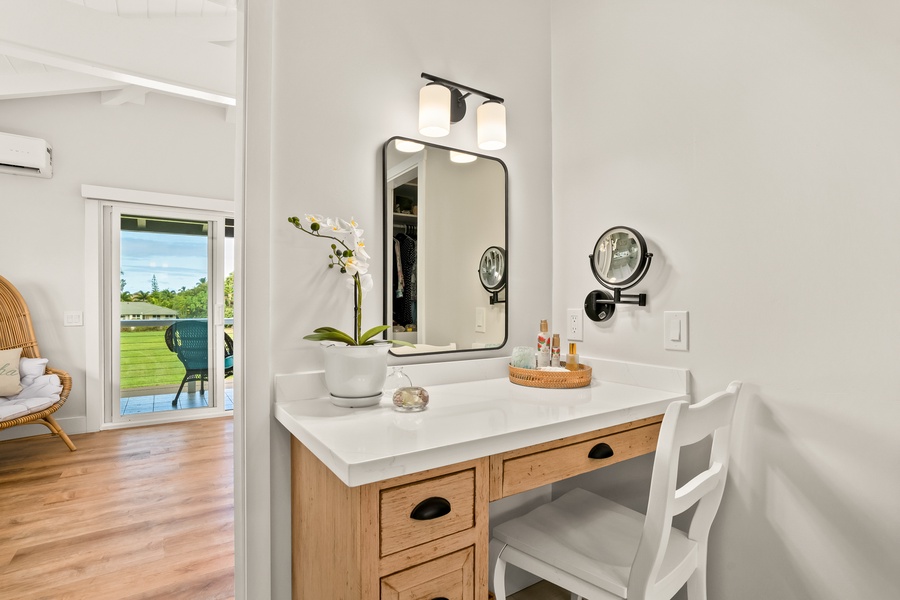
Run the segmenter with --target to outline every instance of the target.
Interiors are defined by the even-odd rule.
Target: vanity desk
[[[484,600],[488,595],[489,502],[654,451],[662,415],[670,401],[688,399],[689,374],[686,370],[584,358],[595,369],[591,387],[555,390],[521,387],[507,381],[507,358],[405,366],[414,383],[427,388],[431,403],[423,413],[399,413],[386,398],[379,406],[365,409],[343,409],[330,404],[319,372],[277,376],[275,417],[291,433],[293,598],[307,600]]]

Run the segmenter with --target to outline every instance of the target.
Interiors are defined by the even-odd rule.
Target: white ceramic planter
[[[338,406],[354,408],[377,405],[380,401],[387,373],[387,355],[392,343],[358,346],[351,346],[334,342],[323,342],[321,346],[324,354],[325,364],[325,379],[326,387],[332,397],[332,403]]]

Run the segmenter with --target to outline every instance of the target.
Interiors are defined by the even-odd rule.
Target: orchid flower
[[[310,225],[308,229],[297,217],[289,217],[288,221],[298,229],[311,236],[332,239],[329,268],[338,267],[341,272],[349,275],[345,284],[353,291],[354,303],[354,325],[352,336],[332,327],[321,327],[303,338],[314,341],[332,341],[341,342],[351,345],[368,345],[376,343],[374,337],[388,329],[387,325],[376,326],[365,332],[361,331],[362,315],[362,302],[364,295],[374,287],[373,277],[368,273],[370,257],[365,248],[363,237],[363,230],[353,218],[349,220],[327,218],[314,214],[306,214],[305,219]],[[411,346],[408,342],[393,340],[393,344]],[[354,240],[347,240],[344,234],[351,232]]]

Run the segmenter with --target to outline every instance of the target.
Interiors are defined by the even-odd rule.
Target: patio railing
[[[173,352],[169,350],[165,342],[165,331],[172,323],[191,319],[122,319],[120,333],[120,389],[123,397],[159,393],[175,392],[180,384],[184,375],[184,367]],[[233,338],[233,319],[228,317],[225,321],[225,330]]]

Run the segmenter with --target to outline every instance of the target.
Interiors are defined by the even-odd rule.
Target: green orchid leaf
[[[360,345],[365,344],[371,338],[375,335],[381,333],[390,327],[386,325],[380,325],[382,326],[377,326],[370,329],[360,336]]]
[[[345,333],[332,328],[319,328],[315,333],[304,336],[303,339],[313,341],[327,341],[342,342],[348,345],[357,345],[351,337]],[[324,329],[328,331],[320,331]]]
[[[314,333],[324,333],[333,332],[344,333],[339,330],[333,327],[320,327],[316,329],[315,328]]]

